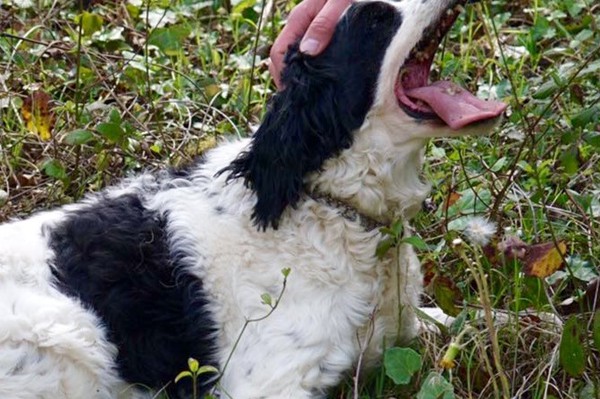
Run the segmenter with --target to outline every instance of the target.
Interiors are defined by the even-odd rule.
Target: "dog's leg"
[[[0,397],[15,399],[69,399],[78,398],[111,399],[118,398],[121,384],[112,368],[115,349],[107,343],[102,333],[103,329],[94,316],[84,309],[76,302],[49,289],[45,292],[15,282],[0,282],[0,374]]]
[[[254,326],[249,328],[241,339],[231,359],[230,368],[226,370],[220,385],[225,397],[231,397],[237,399],[273,399],[277,398],[312,399],[324,397],[325,390],[339,381],[341,370],[349,368],[348,360],[342,353],[338,353],[340,364],[335,364],[330,352],[335,351],[335,343],[323,341],[321,337],[302,336],[303,332],[276,332],[274,323],[269,326]]]

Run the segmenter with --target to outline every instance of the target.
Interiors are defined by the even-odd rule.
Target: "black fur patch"
[[[338,24],[330,45],[321,55],[313,57],[300,53],[297,45],[290,48],[285,59],[286,66],[281,77],[286,89],[274,96],[261,126],[254,136],[250,150],[242,154],[229,166],[220,172],[230,171],[229,179],[243,178],[246,184],[256,192],[257,200],[252,217],[259,228],[265,229],[270,225],[277,228],[280,217],[286,207],[295,205],[303,190],[304,178],[307,174],[318,170],[326,159],[333,157],[352,145],[352,131],[360,127],[373,102],[378,76],[387,47],[400,26],[402,18],[399,12],[389,4],[378,2],[353,4]]]
[[[103,198],[94,204],[70,213],[65,221],[50,232],[50,244],[55,254],[53,272],[59,289],[67,295],[78,298],[101,318],[107,327],[109,338],[119,349],[117,361],[119,373],[126,381],[158,389],[168,384],[169,398],[190,397],[191,385],[185,379],[175,385],[173,381],[177,374],[187,368],[187,358],[194,357],[202,364],[212,364],[211,349],[215,349],[214,326],[204,295],[201,281],[187,272],[182,259],[185,254],[171,254],[166,240],[165,221],[144,207],[137,195],[124,195],[117,198]]]

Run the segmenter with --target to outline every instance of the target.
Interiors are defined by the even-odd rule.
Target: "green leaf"
[[[429,246],[426,244],[424,240],[417,236],[412,236],[404,238],[399,242],[404,243],[411,245],[415,248],[421,250],[429,250]]]
[[[109,122],[119,125],[123,124],[122,123],[122,120],[121,115],[118,109],[114,108],[112,108],[109,115]]]
[[[197,374],[199,368],[199,364],[197,360],[193,358],[189,358],[188,361],[188,365],[189,369],[193,374]]]
[[[90,36],[97,31],[101,30],[103,23],[103,19],[99,14],[92,13],[85,11],[80,17],[84,36]]]
[[[583,138],[584,138],[585,142],[598,149],[600,149],[600,134],[595,132],[589,132],[585,134]]]
[[[486,211],[492,200],[491,192],[486,189],[474,191],[471,188],[457,193],[459,197],[458,200],[447,209],[447,216],[451,218],[461,215],[470,215],[474,213],[482,213]],[[441,217],[445,217],[446,210],[445,207],[439,207],[437,214]]]
[[[466,324],[469,318],[469,309],[463,309],[455,318],[450,327],[448,330],[451,335],[454,336],[458,335],[465,327]]]
[[[93,133],[87,130],[82,129],[78,129],[73,131],[66,134],[64,138],[65,143],[71,145],[81,145],[86,143],[90,141],[94,138]]]
[[[236,5],[234,7],[232,11],[234,13],[239,13],[241,14],[244,10],[248,8],[252,8],[256,3],[256,0],[242,0]]]
[[[600,388],[596,386],[594,382],[592,381],[588,381],[587,383],[582,389],[579,394],[579,399],[598,399],[598,395],[600,392]]]
[[[396,239],[391,237],[386,237],[379,242],[376,249],[376,255],[378,259],[383,259],[383,258],[386,254],[395,244],[396,243]]]
[[[421,355],[412,349],[408,348],[401,348],[396,347],[386,350],[384,356],[384,364],[386,375],[392,379],[397,385],[403,385],[409,383],[412,375],[420,369],[422,365],[422,359]]]
[[[101,135],[107,139],[112,142],[120,142],[123,138],[125,133],[119,124],[114,123],[110,122],[102,122],[97,125],[96,129]]]
[[[453,399],[455,398],[453,385],[446,380],[442,375],[436,372],[432,371],[428,375],[422,385],[415,399]]]
[[[498,159],[490,169],[491,171],[496,172],[500,171],[506,164],[507,162],[507,158],[505,157],[500,157],[502,158]]]
[[[582,375],[585,369],[586,357],[585,348],[583,342],[583,333],[585,329],[578,321],[577,316],[573,316],[568,319],[564,326],[559,348],[559,360],[560,364],[563,368],[570,376],[575,377]]]
[[[579,127],[583,128],[589,124],[598,121],[600,117],[600,107],[600,106],[596,106],[598,105],[583,109],[582,111],[575,115],[571,119],[571,124],[575,127]]]
[[[165,28],[158,28],[153,31],[149,39],[149,44],[157,46],[163,53],[169,56],[177,56],[183,47],[183,42],[190,33],[189,28],[179,25],[175,25]]]
[[[219,371],[216,367],[208,365],[204,365],[206,366],[201,366],[198,370],[196,374],[199,375],[207,373],[219,373]]]
[[[550,80],[541,85],[537,90],[537,91],[532,94],[533,99],[545,99],[553,95],[559,88],[559,86],[552,80]]]
[[[175,383],[177,383],[183,378],[188,377],[192,377],[192,373],[189,371],[181,371],[175,378]]]
[[[561,164],[564,168],[566,173],[570,175],[576,174],[579,168],[579,163],[577,151],[577,147],[572,147],[565,151],[561,154],[560,159]]]
[[[267,293],[263,293],[261,296],[262,302],[264,304],[272,307],[272,299],[271,295]]]
[[[592,335],[595,348],[599,351],[600,351],[600,310],[599,310],[595,312],[593,320],[592,329]]]
[[[576,255],[577,256],[569,256],[566,260],[569,267],[570,271],[574,277],[578,279],[589,283],[599,277],[597,269],[595,265],[589,261],[587,261]],[[589,205],[585,208],[589,209]]]
[[[283,278],[287,278],[291,272],[291,268],[284,268],[281,271],[283,276],[285,277]]]
[[[68,179],[66,171],[64,167],[58,160],[54,159],[49,159],[44,162],[41,167],[45,174],[56,179],[64,181]]]

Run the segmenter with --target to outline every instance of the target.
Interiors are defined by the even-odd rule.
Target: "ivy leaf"
[[[583,342],[583,332],[585,331],[584,327],[580,324],[576,316],[573,316],[568,319],[564,326],[559,347],[559,358],[560,364],[567,373],[573,377],[577,377],[583,374],[585,368],[586,358],[585,348]]]
[[[387,350],[384,355],[384,364],[386,375],[392,379],[397,385],[403,385],[409,383],[412,375],[420,369],[422,365],[422,356],[415,351],[409,348],[399,348],[395,347]]]

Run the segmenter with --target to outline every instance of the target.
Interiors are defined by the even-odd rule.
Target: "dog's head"
[[[490,130],[506,107],[502,102],[483,101],[450,82],[429,83],[429,71],[438,45],[468,0],[417,0],[383,1],[363,0],[350,6],[338,23],[331,43],[323,53],[314,58],[300,53],[297,45],[291,47],[286,56],[282,79],[285,89],[274,97],[261,126],[254,136],[249,150],[241,154],[226,170],[231,178],[243,178],[258,196],[252,217],[260,228],[275,227],[284,209],[295,204],[304,190],[305,176],[320,169],[326,160],[351,147],[356,136],[366,126],[365,120],[380,123],[389,136],[385,139],[393,146],[437,136],[484,133]]]

